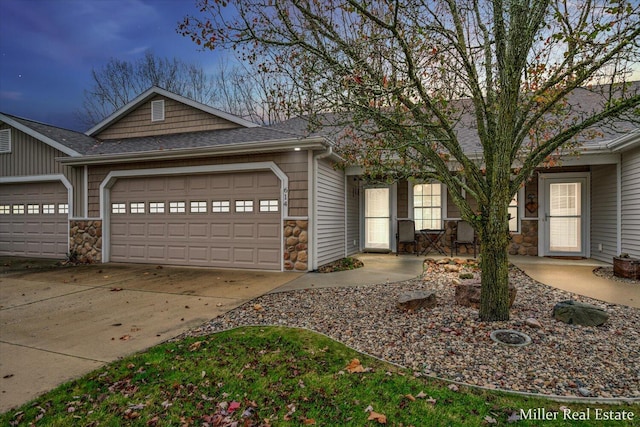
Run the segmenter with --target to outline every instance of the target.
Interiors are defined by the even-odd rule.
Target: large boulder
[[[455,300],[457,304],[478,309],[479,309],[480,305],[481,282],[477,281],[470,282],[465,282],[456,286],[455,293]],[[516,297],[517,291],[514,285],[509,284],[509,307],[511,307]]]
[[[435,307],[437,302],[435,292],[429,291],[411,291],[400,294],[397,305],[402,310],[408,311],[410,310],[414,311],[421,308],[427,308],[429,309]]]
[[[575,324],[585,326],[599,326],[605,323],[609,317],[609,313],[598,307],[593,305],[572,300],[560,301],[554,306],[553,313],[553,318],[568,324]]]

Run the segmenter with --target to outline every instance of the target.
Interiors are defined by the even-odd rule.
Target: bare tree
[[[481,320],[508,320],[508,203],[537,167],[597,125],[626,113],[637,115],[640,96],[623,83],[633,63],[638,63],[640,26],[638,3],[629,1],[584,0],[576,3],[563,0],[295,0],[211,2],[200,0],[201,16],[185,18],[178,30],[205,48],[234,48],[255,63],[266,62],[265,69],[291,73],[292,82],[305,97],[299,106],[350,113],[350,143],[342,147],[344,156],[364,166],[370,175],[396,178],[410,176],[441,181],[481,238],[482,266]],[[567,102],[571,94],[588,85],[607,82],[605,86],[591,87],[598,105],[573,105]],[[472,129],[479,146],[476,154],[464,149],[460,129]],[[465,197],[465,192],[477,201],[477,211]]]

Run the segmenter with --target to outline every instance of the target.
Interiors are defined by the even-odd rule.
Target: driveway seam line
[[[0,340],[0,343],[3,343],[9,345],[21,347],[43,352],[61,355],[64,356],[74,358],[90,361],[102,363],[110,363],[110,361],[96,359],[80,356],[54,351],[26,345],[8,342],[9,341]]]

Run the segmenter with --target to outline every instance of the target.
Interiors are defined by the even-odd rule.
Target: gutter
[[[636,144],[640,144],[640,129],[636,128],[627,134],[607,144],[606,147],[613,152],[621,152],[634,147]]]
[[[317,137],[303,140],[296,138],[264,142],[260,141],[238,144],[232,144],[221,146],[161,150],[97,155],[89,155],[76,158],[55,158],[62,164],[75,166],[84,165],[94,165],[120,163],[131,163],[145,161],[165,160],[197,158],[205,156],[222,156],[255,153],[266,153],[286,151],[301,147],[308,149],[326,149],[331,147],[329,141],[324,138]]]

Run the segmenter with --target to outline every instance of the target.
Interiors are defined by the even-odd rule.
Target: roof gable
[[[196,113],[196,117],[201,121],[208,121],[204,118],[221,123],[228,123],[222,128],[239,127],[243,127],[247,128],[260,126],[252,122],[203,104],[197,102],[155,86],[154,86],[137,97],[132,101],[87,131],[86,135],[96,137],[117,138],[124,137],[119,132],[109,132],[109,128],[116,126],[119,121],[126,120],[127,116],[137,113],[139,114],[146,109],[149,109],[148,116],[148,129],[141,133],[139,132],[132,136],[146,136],[157,134],[178,133],[188,131],[184,129],[178,129],[174,126],[167,126],[163,127],[160,122],[151,122],[151,101],[156,100],[165,100],[165,104],[169,104],[175,106],[180,105],[188,107]],[[155,126],[156,130],[151,129],[153,124],[161,126]],[[212,130],[210,129],[199,129],[202,130]]]
[[[81,133],[76,132],[17,117],[0,113],[0,121],[1,121],[38,140],[72,157],[81,157],[82,147],[95,143],[94,140]],[[64,144],[60,142],[64,140]]]

